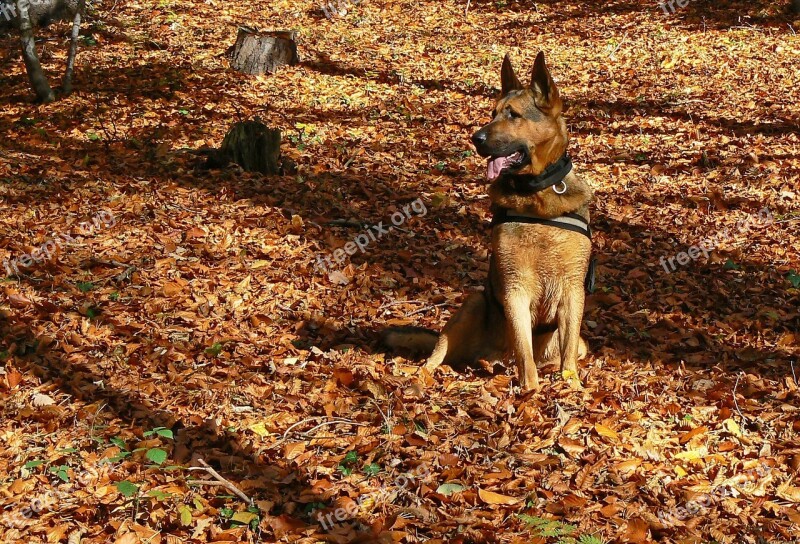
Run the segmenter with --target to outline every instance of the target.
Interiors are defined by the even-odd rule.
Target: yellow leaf
[[[675,455],[675,458],[680,460],[693,461],[703,458],[704,452],[697,450],[689,450],[691,451],[680,452]]]
[[[231,518],[232,521],[234,521],[245,524],[249,524],[252,520],[257,518],[257,514],[250,512],[236,512]]]
[[[723,423],[724,428],[730,433],[737,437],[742,437],[742,433],[740,427],[736,421],[731,418],[727,418]]]
[[[266,428],[264,422],[259,422],[249,426],[248,429],[252,431],[260,437],[264,437],[270,435],[270,432]]]
[[[487,504],[494,505],[502,504],[503,505],[513,505],[519,502],[520,499],[488,491],[478,488],[478,495],[481,500]]]
[[[682,478],[688,475],[688,472],[679,465],[674,467],[675,472],[678,477]]]
[[[675,57],[671,58],[667,58],[662,62],[661,67],[666,70],[670,70],[676,65],[678,58],[676,55]]]
[[[613,440],[618,440],[618,434],[612,429],[597,422],[594,427],[597,433],[601,436],[609,438]]]
[[[181,523],[185,526],[189,526],[192,522],[192,514],[191,510],[188,505],[183,504],[179,509]]]
[[[270,266],[272,264],[271,261],[263,260],[257,260],[252,263],[251,268],[252,269],[258,269]]]

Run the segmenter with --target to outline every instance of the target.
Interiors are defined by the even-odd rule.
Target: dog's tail
[[[424,353],[428,354],[432,353],[439,337],[439,335],[434,331],[420,327],[406,326],[400,327],[391,327],[383,331],[381,335],[381,341],[385,346],[394,350],[405,350],[416,353]]]

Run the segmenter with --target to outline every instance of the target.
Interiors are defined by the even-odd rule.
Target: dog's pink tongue
[[[487,179],[491,182],[498,178],[502,170],[512,162],[512,157],[498,157],[494,158],[489,158],[488,163]]]

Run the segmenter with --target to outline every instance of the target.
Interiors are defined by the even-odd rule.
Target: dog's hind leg
[[[431,355],[423,367],[431,373],[442,364],[461,363],[465,364],[472,363],[478,359],[486,348],[487,312],[485,293],[478,292],[469,296],[458,311],[449,320],[442,331]]]
[[[557,358],[560,359],[560,352],[557,331],[552,331],[537,333],[534,329],[533,334],[533,348],[534,360],[540,365],[547,365],[553,363]]]
[[[539,366],[552,364],[561,359],[559,338],[556,330],[551,332],[539,333],[534,332],[533,340],[534,354],[534,358]],[[577,360],[581,360],[588,355],[588,345],[584,339],[580,336],[579,341]]]

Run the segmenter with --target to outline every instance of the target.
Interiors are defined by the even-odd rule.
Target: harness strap
[[[546,219],[531,215],[509,210],[504,208],[498,208],[493,215],[491,227],[507,223],[540,224],[550,226],[583,234],[591,240],[591,229],[587,220],[578,214],[574,213],[567,213],[562,216],[550,219]]]

